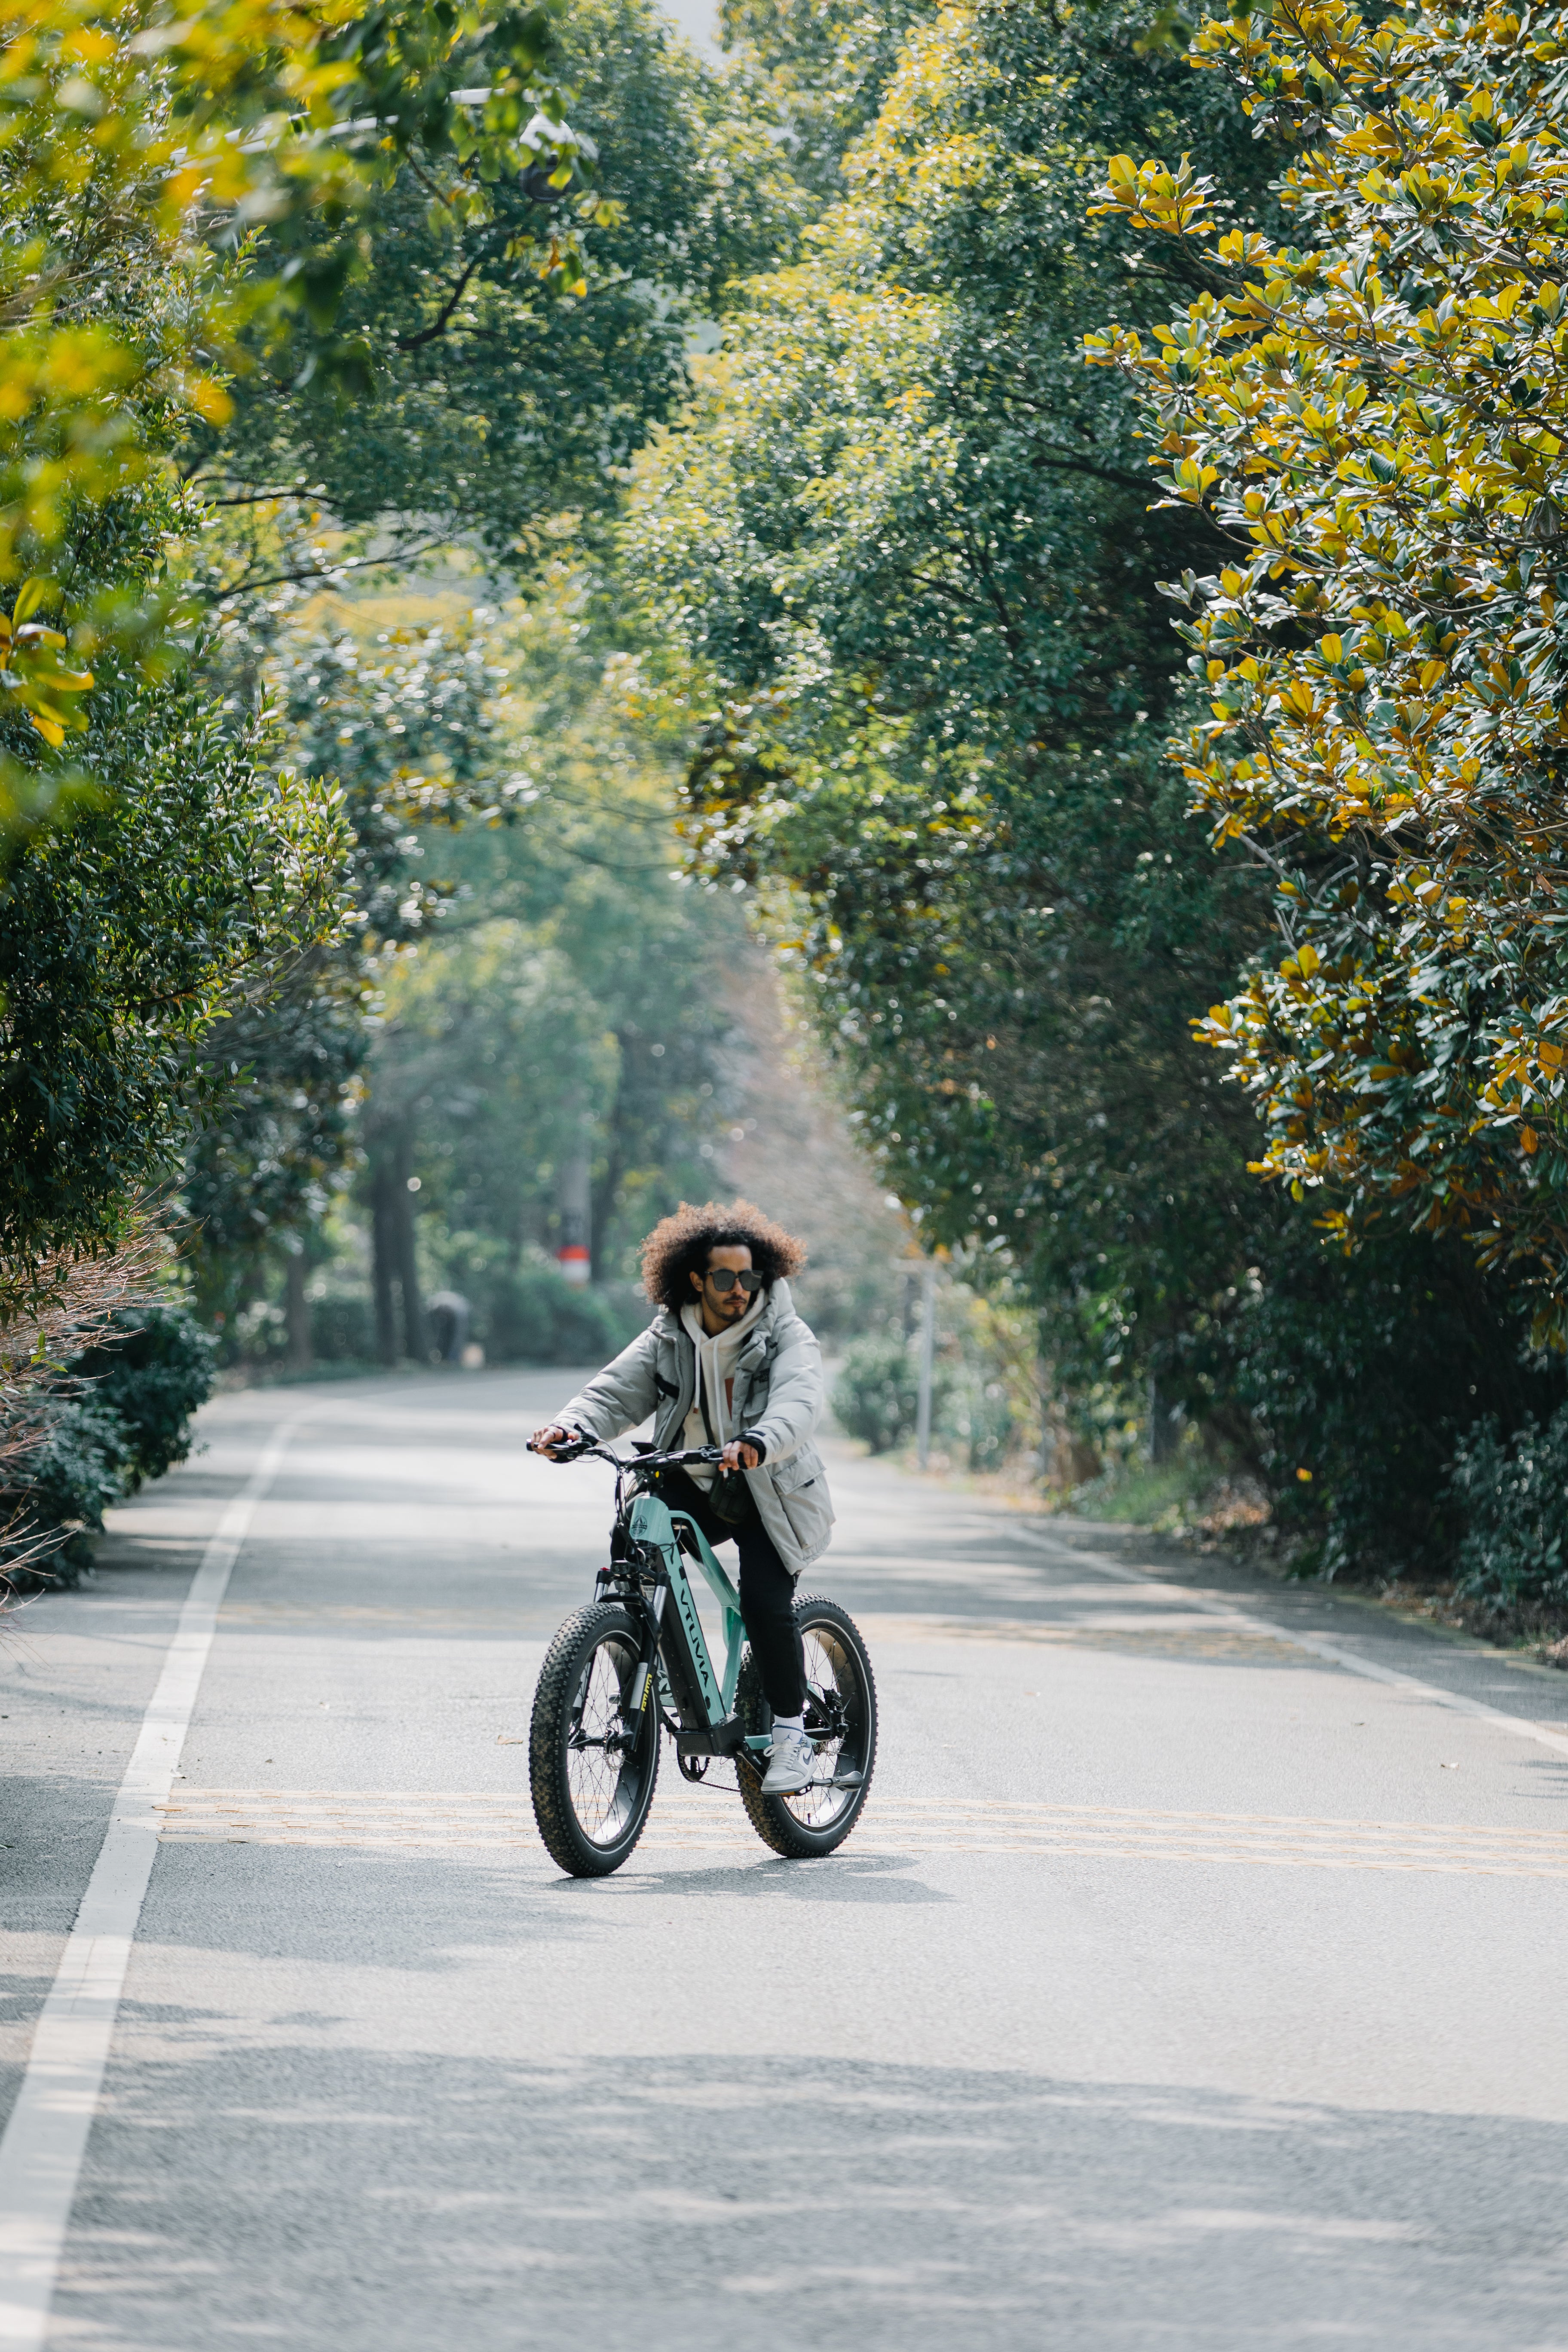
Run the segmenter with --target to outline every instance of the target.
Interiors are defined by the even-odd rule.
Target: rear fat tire
[[[742,1748],[737,1759],[737,1774],[742,1803],[752,1826],[770,1849],[785,1858],[805,1859],[830,1854],[847,1839],[863,1810],[874,1770],[877,1741],[877,1697],[873,1673],[864,1641],[848,1612],[823,1595],[809,1595],[797,1600],[794,1612],[805,1644],[808,1677],[815,1678],[811,1633],[815,1627],[842,1654],[852,1685],[849,1727],[841,1749],[840,1769],[862,1771],[859,1787],[844,1792],[844,1805],[824,1827],[811,1828],[794,1811],[806,1793],[795,1797],[763,1797],[761,1788],[766,1762],[752,1762],[751,1752]],[[746,1734],[757,1734],[766,1727],[769,1717],[755,1662],[748,1648],[742,1659],[735,1700]]]
[[[568,1874],[586,1877],[610,1874],[628,1858],[643,1833],[657,1784],[660,1745],[658,1712],[651,1684],[637,1747],[623,1759],[614,1782],[603,1775],[610,1810],[599,1823],[584,1817],[580,1788],[574,1793],[571,1741],[584,1695],[605,1696],[611,1683],[623,1683],[635,1669],[644,1629],[624,1606],[598,1602],[581,1609],[558,1630],[546,1654],[535,1690],[529,1744],[531,1795],[541,1838],[553,1861]]]

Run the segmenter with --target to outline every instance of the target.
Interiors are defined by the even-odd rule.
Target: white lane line
[[[42,2352],[69,2217],[100,2089],[131,1952],[169,1799],[232,1567],[296,1424],[290,1422],[271,1435],[246,1487],[227,1504],[194,1578],[117,1797],[104,1842],[37,2024],[21,2087],[0,2146],[0,2347],[6,2352]]]
[[[1365,1678],[1422,1696],[1453,1711],[1483,1720],[1567,1757],[1568,1736],[1365,1658],[1323,1638],[1238,1611],[1231,1602],[1211,1599],[1187,1587],[1171,1584],[1147,1571],[1129,1568],[1061,1542],[1040,1530],[1020,1526],[1016,1531],[1028,1540],[1088,1567],[1113,1581],[1140,1587],[1160,1596],[1182,1597],[1192,1610],[1224,1621],[1240,1630],[1270,1636]]]

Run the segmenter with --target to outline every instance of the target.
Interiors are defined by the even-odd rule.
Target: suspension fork
[[[642,1655],[636,1671],[630,1694],[625,1710],[626,1717],[638,1725],[650,1702],[654,1672],[658,1655],[662,1618],[668,1593],[668,1584],[660,1582],[646,1604],[646,1628]]]

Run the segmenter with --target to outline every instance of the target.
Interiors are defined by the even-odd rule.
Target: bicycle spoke
[[[593,1652],[574,1700],[566,1760],[569,1792],[573,1811],[584,1834],[596,1843],[614,1844],[635,1803],[639,1778],[628,1754],[624,1704],[637,1661],[627,1644],[614,1639],[602,1642]]]
[[[853,1769],[857,1762],[855,1724],[858,1696],[857,1674],[850,1654],[825,1626],[807,1626],[803,1636],[807,1689],[816,1696],[819,1711],[837,1715],[837,1729],[816,1746],[811,1785],[781,1800],[802,1827],[817,1832],[827,1828],[855,1801],[856,1790],[830,1785],[841,1769]]]

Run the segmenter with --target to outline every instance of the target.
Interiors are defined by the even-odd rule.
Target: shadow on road
[[[1511,2119],[1289,2106],[1206,2093],[1063,2082],[1004,2073],[820,2060],[811,2054],[815,2014],[833,1993],[802,1972],[798,2060],[637,2055],[637,1988],[627,1985],[624,2055],[554,2065],[484,2063],[419,2052],[279,2047],[116,2067],[56,2321],[107,2352],[201,2352],[260,2336],[298,2352],[595,2347],[630,2337],[652,2352],[723,2341],[972,2352],[1060,2346],[1064,2352],[1225,2352],[1327,2342],[1376,2352],[1490,2352],[1561,2343],[1568,2129]]]

